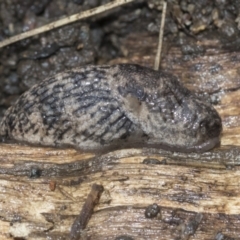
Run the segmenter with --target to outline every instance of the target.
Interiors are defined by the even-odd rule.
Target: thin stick
[[[162,16],[160,29],[159,34],[159,40],[157,52],[155,60],[154,69],[155,70],[159,70],[161,55],[162,45],[163,39],[164,29],[166,14],[167,3],[164,1],[163,3]]]
[[[81,238],[82,231],[84,230],[87,225],[87,224],[93,213],[94,208],[98,203],[101,195],[104,189],[102,185],[94,184],[93,185],[89,194],[82,208],[80,213],[75,220],[71,228],[70,235],[70,239],[73,240],[77,240]]]
[[[99,14],[117,7],[134,1],[135,0],[117,0],[107,4],[76,14],[67,17],[48,24],[38,28],[25,32],[15,36],[9,38],[0,42],[0,48],[9,45],[13,43],[27,38],[41,33],[46,32],[59,27],[76,21],[82,19],[93,16]]]

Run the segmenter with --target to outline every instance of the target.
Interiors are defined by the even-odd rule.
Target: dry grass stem
[[[9,45],[13,43],[41,33],[43,33],[59,27],[62,26],[69,24],[73,22],[93,16],[104,12],[120,6],[135,1],[133,0],[117,0],[107,4],[79,13],[70,16],[45,25],[41,27],[25,32],[9,38],[0,42],[0,48]]]
[[[162,44],[163,40],[164,29],[166,14],[167,3],[165,2],[163,2],[163,6],[162,15],[161,24],[159,34],[159,40],[157,52],[155,60],[154,69],[155,70],[159,70],[160,63],[161,57]]]

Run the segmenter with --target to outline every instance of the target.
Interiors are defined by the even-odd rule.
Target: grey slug
[[[51,146],[72,146],[85,150],[99,150],[111,148],[119,148],[139,146],[153,146],[173,151],[190,152],[201,152],[209,150],[219,144],[222,127],[221,119],[216,111],[210,104],[205,102],[187,89],[178,81],[176,77],[168,73],[154,70],[134,64],[121,64],[112,66],[89,66],[72,69],[49,78],[34,86],[20,97],[15,104],[7,110],[0,124],[0,135],[6,139],[11,139],[32,144]]]

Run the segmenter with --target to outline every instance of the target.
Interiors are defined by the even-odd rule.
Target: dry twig
[[[80,239],[82,231],[86,226],[93,212],[95,205],[98,203],[100,196],[104,190],[102,185],[94,184],[93,185],[91,191],[88,196],[84,204],[80,213],[75,220],[71,228],[70,237],[71,240],[76,240]]]

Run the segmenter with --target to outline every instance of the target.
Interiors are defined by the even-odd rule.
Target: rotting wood
[[[114,239],[117,235],[127,234],[136,239],[174,239],[178,234],[182,234],[178,226],[188,221],[189,216],[193,217],[195,213],[202,213],[204,220],[201,224],[200,231],[196,231],[193,239],[207,239],[206,236],[214,236],[215,231],[227,231],[234,230],[234,236],[240,235],[240,230],[237,226],[239,209],[239,200],[240,195],[239,188],[240,175],[238,158],[240,149],[239,148],[232,153],[231,165],[227,165],[228,161],[222,157],[230,155],[229,149],[220,151],[218,150],[200,155],[192,154],[180,155],[152,149],[135,149],[116,151],[100,157],[95,157],[83,160],[74,160],[65,164],[56,162],[44,172],[44,166],[48,168],[51,157],[46,162],[16,160],[16,156],[9,157],[8,162],[2,161],[5,157],[1,157],[1,169],[8,168],[8,174],[1,174],[1,196],[0,210],[1,218],[5,221],[11,223],[5,230],[6,236],[9,232],[16,237],[25,237],[29,239],[46,239],[46,237],[69,236],[70,228],[79,211],[79,209],[84,203],[89,190],[94,183],[98,182],[102,184],[105,190],[95,211],[87,226],[85,234],[96,239]],[[161,208],[162,216],[160,220],[145,218],[144,214],[146,206],[156,202]],[[29,172],[33,163],[42,170],[43,175],[36,179],[29,178]],[[163,161],[164,164],[142,164],[143,160],[150,157]],[[56,188],[53,192],[48,186],[51,181],[56,181]],[[51,153],[50,149],[42,149],[42,156]],[[81,167],[81,164],[91,166],[87,171]],[[65,150],[59,150],[59,156],[64,155]],[[175,217],[177,211],[182,217]],[[23,152],[28,147],[22,147]],[[18,167],[22,162],[22,167]],[[149,229],[146,233],[144,229]]]
[[[202,154],[193,154],[173,153],[155,149],[127,149],[108,153],[103,155],[82,153],[73,149],[57,149],[25,146],[14,144],[0,144],[0,225],[2,229],[0,233],[0,239],[12,239],[16,237],[28,239],[44,239],[48,238],[57,239],[68,239],[71,227],[91,188],[94,183],[101,184],[105,189],[84,232],[86,237],[94,239],[113,239],[124,234],[135,239],[183,239],[184,226],[190,226],[193,221],[199,213],[202,218],[193,235],[189,235],[189,239],[215,239],[218,233],[237,239],[240,234],[239,221],[240,207],[239,203],[240,193],[239,187],[240,177],[240,143],[238,137],[240,133],[239,113],[240,78],[237,64],[240,60],[238,51],[228,51],[207,46],[208,41],[197,43],[205,46],[207,50],[205,54],[198,54],[184,64],[174,65],[173,56],[178,60],[184,57],[180,49],[176,47],[169,48],[169,53],[163,59],[162,64],[182,79],[185,85],[197,91],[201,90],[206,91],[212,96],[217,93],[219,100],[215,106],[222,118],[224,127],[221,147]],[[146,219],[144,214],[147,206],[154,203],[158,204],[161,208],[161,218]],[[140,59],[139,55],[128,52],[130,61],[146,61],[147,57]],[[145,164],[149,158],[158,160],[160,164]],[[194,67],[203,66],[204,72],[193,71]],[[217,62],[224,67],[217,68],[211,73]],[[39,173],[30,178],[32,172],[37,169]],[[145,39],[147,47],[152,44]],[[215,61],[210,62],[210,58]]]

